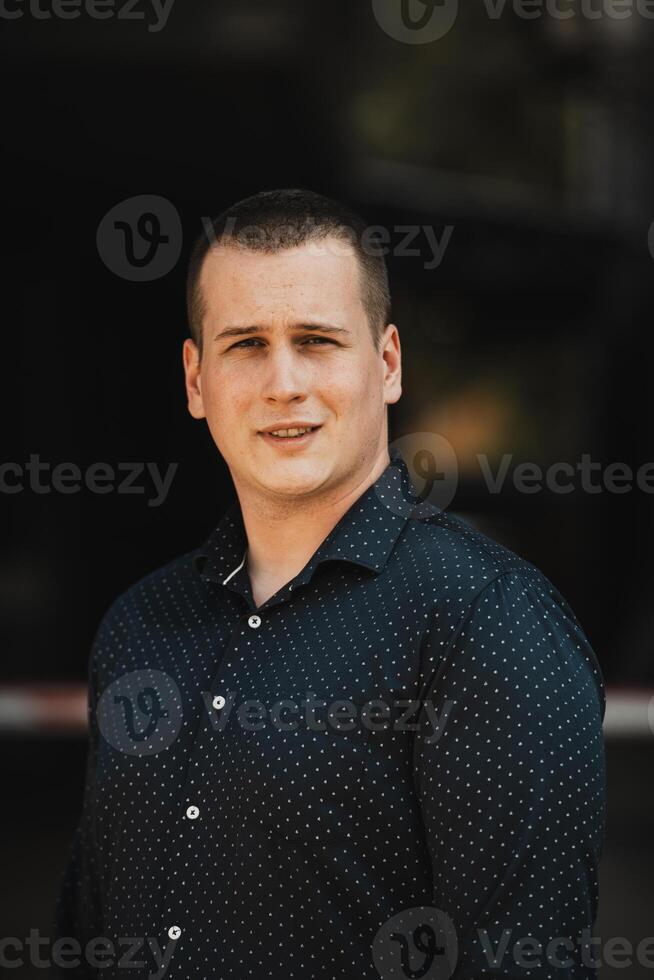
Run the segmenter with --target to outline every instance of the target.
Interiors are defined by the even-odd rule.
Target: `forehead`
[[[345,315],[362,314],[360,267],[356,254],[348,243],[332,237],[276,252],[268,253],[232,246],[220,245],[209,250],[202,267],[199,282],[207,317],[232,316],[237,310],[241,317],[246,311],[291,312],[334,316],[340,309]]]

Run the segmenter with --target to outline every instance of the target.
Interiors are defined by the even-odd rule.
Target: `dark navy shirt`
[[[89,752],[83,806],[56,912],[57,976],[245,980],[367,980],[415,977],[463,980],[478,976],[575,978],[594,976],[592,933],[598,903],[598,867],[605,827],[605,783],[602,729],[604,690],[598,663],[581,626],[564,598],[536,567],[456,518],[418,501],[403,458],[393,449],[388,469],[352,505],[299,573],[257,609],[246,568],[247,542],[238,501],[230,508],[205,544],[140,580],[113,603],[100,625],[89,660]]]

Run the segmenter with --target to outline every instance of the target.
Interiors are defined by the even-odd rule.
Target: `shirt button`
[[[222,695],[218,695],[213,698],[212,704],[215,709],[222,709],[226,703],[226,699]]]
[[[248,619],[248,623],[250,627],[254,629],[258,628],[261,624],[261,618],[257,615],[251,615]]]
[[[168,934],[169,938],[174,939],[178,939],[181,934],[181,928],[175,925],[168,928]]]
[[[199,815],[199,808],[194,805],[188,807],[186,811],[186,815],[188,819],[196,819]]]

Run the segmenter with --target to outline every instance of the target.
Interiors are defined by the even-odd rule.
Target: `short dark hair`
[[[382,334],[391,317],[391,302],[386,264],[382,253],[365,247],[367,225],[363,218],[341,203],[307,189],[295,188],[261,192],[235,203],[213,220],[196,241],[190,257],[187,278],[187,309],[190,333],[201,355],[202,351],[202,321],[206,311],[199,286],[200,273],[206,256],[212,248],[221,244],[266,253],[272,253],[332,237],[349,243],[358,259],[361,276],[362,301],[368,317],[374,345],[378,350]]]

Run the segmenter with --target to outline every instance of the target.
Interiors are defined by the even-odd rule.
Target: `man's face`
[[[363,477],[387,444],[386,405],[397,401],[402,393],[399,337],[395,325],[386,326],[379,351],[375,351],[367,315],[362,303],[358,260],[350,246],[332,238],[271,254],[224,246],[212,249],[203,264],[199,283],[206,310],[203,325],[203,354],[199,363],[196,345],[188,339],[183,347],[189,410],[196,419],[205,417],[214,440],[229,468],[238,492],[247,490],[283,498],[310,496]],[[300,424],[318,427],[310,434],[297,439],[265,435],[263,430]]]

